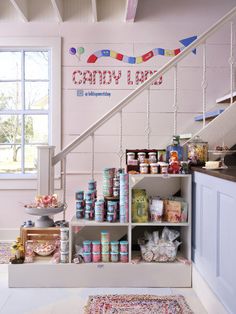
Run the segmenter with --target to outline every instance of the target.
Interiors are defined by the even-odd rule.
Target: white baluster
[[[144,131],[147,137],[147,149],[150,149],[150,136],[151,132],[150,125],[150,88],[148,88],[147,93],[148,91],[147,95],[147,99],[146,114],[147,114],[146,121],[146,126],[145,131]]]
[[[122,109],[119,113],[120,117],[120,125],[119,140],[119,150],[118,154],[120,161],[120,168],[122,168],[123,154],[124,156],[123,147],[123,114]]]
[[[95,160],[94,156],[95,158],[95,154],[94,147],[95,141],[94,132],[91,136],[91,140],[92,150],[91,155],[92,153],[92,156],[91,160],[92,158],[91,165],[91,175],[93,181],[94,179],[94,168]]]
[[[235,62],[234,55],[234,32],[233,30],[234,24],[231,20],[230,27],[230,57],[228,61],[230,65],[230,104],[234,103],[233,102],[234,83],[234,60]]]
[[[62,188],[63,193],[62,198],[62,203],[65,204],[66,204],[66,156],[64,159],[63,157],[62,164],[63,173]],[[63,220],[65,220],[65,213],[66,205],[64,207],[63,216]]]
[[[203,64],[202,81],[202,85],[201,83],[202,89],[202,99],[203,103],[202,103],[203,121],[203,127],[205,126],[206,122],[206,91],[207,87],[206,72],[206,43],[204,43],[203,46]]]
[[[178,77],[177,76],[177,65],[175,65],[174,68],[174,102],[173,106],[174,120],[173,135],[177,135],[177,119],[178,107],[177,90]]]

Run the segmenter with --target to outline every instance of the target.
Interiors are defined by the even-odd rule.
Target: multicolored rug
[[[85,314],[149,314],[193,314],[193,312],[188,305],[182,295],[159,296],[151,295],[98,295],[94,296],[90,296],[87,304],[85,307]]]
[[[0,264],[8,264],[9,262],[10,257],[12,256],[11,251],[11,247],[12,243],[8,242],[0,242]]]

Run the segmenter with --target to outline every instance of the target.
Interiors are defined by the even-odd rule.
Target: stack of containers
[[[85,219],[91,220],[94,219],[94,209],[97,196],[97,186],[96,181],[92,180],[91,179],[88,183],[88,192],[86,192],[85,197],[85,205],[86,203],[85,210]]]
[[[80,190],[75,193],[76,203],[76,216],[78,219],[82,219],[84,216],[84,191]]]
[[[101,231],[101,248],[102,262],[109,262],[110,260],[110,236],[108,231]]]
[[[120,176],[120,223],[124,223],[128,222],[129,216],[129,175],[127,174],[121,173]]]
[[[69,228],[60,228],[60,262],[63,263],[69,263]]]
[[[104,200],[99,200],[95,202],[95,221],[98,222],[103,222],[104,220],[105,211],[104,206]]]
[[[110,222],[116,222],[117,218],[118,206],[118,201],[108,201],[107,204],[107,221]]]
[[[106,196],[110,197],[113,196],[113,179],[115,175],[115,168],[105,168],[103,171],[103,194],[106,198]]]
[[[120,262],[127,263],[128,261],[128,241],[120,241]]]
[[[92,260],[95,264],[96,263],[101,261],[101,242],[99,241],[92,241]]]
[[[110,251],[111,262],[118,262],[119,260],[119,242],[117,241],[111,241],[111,253]]]
[[[89,263],[92,262],[91,244],[91,241],[90,240],[87,240],[83,241],[83,255],[84,261],[85,263]]]

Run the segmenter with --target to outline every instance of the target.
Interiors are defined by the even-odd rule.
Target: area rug
[[[94,296],[90,296],[87,304],[85,307],[85,314],[149,314],[193,314],[193,312],[188,305],[182,295],[159,296],[151,295],[98,295]]]
[[[8,264],[9,262],[10,257],[12,256],[11,251],[11,243],[9,242],[0,242],[0,264]]]

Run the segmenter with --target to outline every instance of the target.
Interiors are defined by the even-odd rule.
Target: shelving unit
[[[176,194],[178,191],[188,204],[188,221],[182,223],[154,222],[140,223],[133,223],[130,218],[129,223],[112,223],[106,222],[98,223],[94,221],[90,221],[73,218],[70,224],[70,263],[66,264],[47,264],[38,262],[33,264],[13,265],[9,265],[9,287],[104,287],[108,286],[113,287],[191,287],[191,179],[191,175],[149,175],[141,175],[137,174],[129,176],[129,196],[130,206],[129,217],[131,218],[131,205],[132,189],[137,188],[146,189],[148,196],[157,196],[166,197]],[[145,230],[161,230],[165,225],[179,230],[182,243],[178,254],[184,259],[186,259],[186,263],[177,259],[175,262],[165,263],[152,263],[142,262],[136,263],[131,259],[141,253],[132,251],[132,246],[137,240],[136,233],[141,233]],[[101,230],[106,230],[110,232],[111,240],[119,240],[125,236],[129,242],[129,263],[93,263],[73,264],[72,260],[75,243],[82,244],[82,240],[98,240]],[[28,280],[22,276],[22,267],[27,268],[26,272],[31,278]]]

